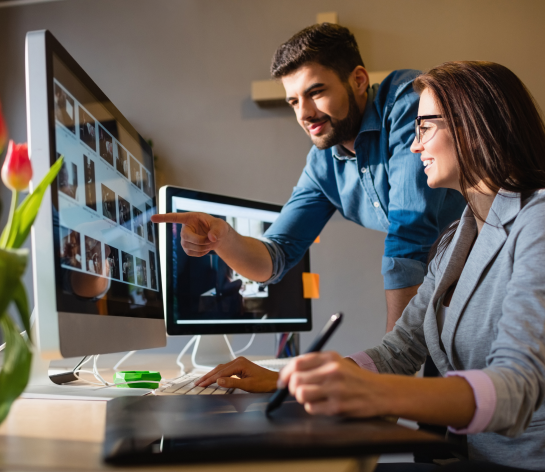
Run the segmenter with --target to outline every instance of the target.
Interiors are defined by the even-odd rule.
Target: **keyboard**
[[[154,391],[154,395],[217,395],[230,394],[235,392],[238,393],[247,393],[236,389],[231,389],[220,387],[216,384],[213,384],[205,388],[195,386],[193,382],[203,375],[189,374],[182,375],[183,376],[170,380]]]
[[[193,382],[205,373],[195,374],[189,373],[177,378],[169,380],[154,391],[154,395],[208,395],[239,394],[245,394],[245,391],[238,389],[220,387],[215,383],[205,388],[195,386]],[[292,358],[282,358],[278,359],[268,359],[255,361],[256,364],[273,371],[279,371],[288,364]]]

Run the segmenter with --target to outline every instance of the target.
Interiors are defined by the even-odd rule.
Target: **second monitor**
[[[265,285],[255,282],[235,272],[213,251],[203,257],[191,257],[186,255],[180,243],[181,224],[160,225],[160,253],[163,272],[163,291],[168,335],[198,335],[309,331],[312,329],[311,300],[303,297],[303,273],[310,271],[309,251],[277,284]],[[159,197],[160,213],[183,212],[203,212],[225,220],[240,234],[264,240],[266,230],[279,217],[282,206],[213,194],[171,186],[160,188]]]

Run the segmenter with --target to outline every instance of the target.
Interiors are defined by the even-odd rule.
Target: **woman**
[[[464,195],[468,205],[460,221],[450,227],[437,245],[424,282],[393,330],[384,337],[380,345],[344,359],[335,353],[327,352],[302,356],[289,364],[279,375],[278,385],[288,385],[292,394],[311,414],[336,414],[364,417],[392,415],[449,427],[455,433],[468,435],[469,458],[536,470],[545,470],[545,408],[542,404],[545,391],[545,192],[545,138],[545,127],[533,99],[520,80],[504,66],[487,62],[450,62],[433,69],[415,80],[414,86],[421,97],[412,152],[420,154],[430,187],[454,188]],[[203,387],[216,380],[222,386],[234,385],[264,391],[273,388],[275,374],[264,372],[241,359],[211,371],[198,382]],[[416,378],[412,375],[419,370],[429,353],[444,378]],[[230,379],[230,375],[238,373],[242,380]]]

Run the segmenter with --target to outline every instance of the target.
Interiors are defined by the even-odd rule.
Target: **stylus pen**
[[[342,321],[343,313],[337,313],[332,316],[324,327],[322,331],[310,346],[306,353],[319,352]],[[278,408],[289,394],[289,389],[287,386],[277,390],[270,399],[266,409],[266,413],[267,415],[274,410]]]

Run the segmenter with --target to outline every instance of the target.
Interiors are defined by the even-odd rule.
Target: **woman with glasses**
[[[467,434],[468,454],[470,459],[534,470],[545,470],[545,232],[545,126],[533,98],[519,79],[507,68],[491,62],[449,62],[441,65],[418,77],[413,85],[420,95],[419,115],[415,121],[416,135],[411,150],[420,154],[429,186],[456,189],[466,198],[467,206],[461,219],[450,226],[433,247],[425,280],[392,331],[385,336],[379,346],[353,355],[346,359],[332,352],[304,355],[291,362],[280,374],[278,385],[289,385],[290,391],[309,413],[366,417],[391,415],[448,427],[453,434]],[[239,368],[217,368],[201,385],[215,380],[228,382],[229,370],[251,380],[263,390],[275,388],[269,384],[276,377],[239,360]],[[443,378],[417,378],[413,375],[420,369],[427,355],[431,356]]]

